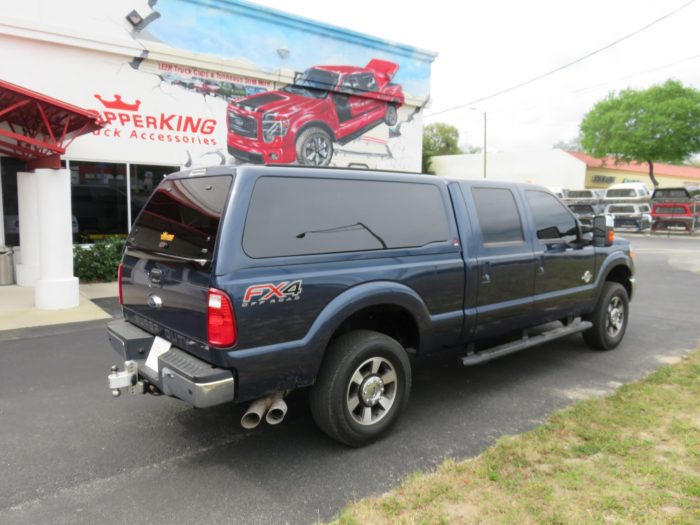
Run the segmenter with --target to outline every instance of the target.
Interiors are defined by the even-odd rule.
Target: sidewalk
[[[0,331],[78,322],[106,319],[111,317],[107,312],[95,304],[92,300],[109,297],[116,297],[118,293],[116,281],[111,283],[80,284],[80,303],[77,308],[62,310],[39,310],[34,308],[34,289],[29,287],[9,286],[0,286]]]

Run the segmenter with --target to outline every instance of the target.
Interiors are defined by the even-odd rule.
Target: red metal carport
[[[61,169],[61,156],[75,137],[100,129],[103,125],[98,114],[25,88],[0,80],[0,154],[18,158],[26,162],[26,171],[17,172],[18,212],[21,261],[14,265],[19,286],[34,286],[35,306],[40,309],[61,309],[77,307],[80,301],[77,277],[73,277],[73,257],[71,215],[71,182],[69,169]]]
[[[28,89],[0,80],[0,153],[25,160],[28,169],[45,168],[60,169],[60,155],[64,154],[68,146],[76,137],[99,129],[103,126],[97,112],[87,110]]]

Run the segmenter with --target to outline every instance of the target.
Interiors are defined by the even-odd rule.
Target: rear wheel
[[[410,364],[404,348],[394,339],[378,332],[366,330],[358,330],[343,335],[330,344],[317,380],[310,392],[310,407],[315,422],[329,436],[349,446],[358,447],[372,442],[385,435],[398,418],[408,400],[411,384]]]
[[[397,108],[395,104],[388,104],[386,110],[384,121],[387,126],[391,127],[395,126],[398,120],[398,112]]]
[[[623,339],[627,326],[629,311],[629,300],[627,291],[620,283],[608,281],[603,285],[603,290],[594,311],[584,319],[592,322],[593,326],[582,334],[586,343],[591,347],[598,350],[611,350],[617,347]]]

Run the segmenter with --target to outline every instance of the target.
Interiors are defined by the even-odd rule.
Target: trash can
[[[0,285],[11,285],[15,283],[14,275],[13,252],[11,247],[4,246],[0,246]]]

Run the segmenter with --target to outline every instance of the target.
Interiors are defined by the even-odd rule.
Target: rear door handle
[[[489,284],[491,282],[490,267],[490,262],[486,262],[482,264],[481,271],[481,283],[485,284]]]
[[[545,272],[544,263],[545,265],[545,259],[544,254],[540,254],[538,257],[538,273],[540,274],[544,274]]]

